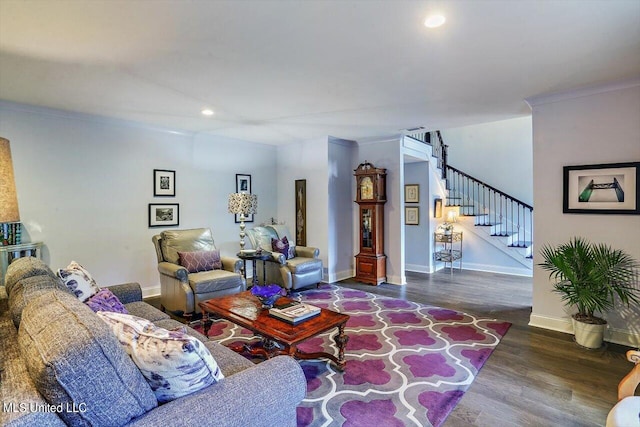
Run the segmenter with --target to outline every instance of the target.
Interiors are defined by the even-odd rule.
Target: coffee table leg
[[[206,310],[202,310],[202,318],[201,323],[203,330],[204,334],[208,339],[208,333],[212,325],[212,321],[209,318],[209,314]]]
[[[346,366],[346,362],[344,354],[346,344],[349,338],[344,332],[345,327],[345,323],[338,326],[338,333],[334,338],[336,343],[338,347],[338,357],[337,366],[340,371],[344,371]]]

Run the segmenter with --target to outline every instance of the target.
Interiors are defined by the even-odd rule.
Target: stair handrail
[[[533,207],[530,205],[502,191],[474,177],[454,167],[447,165],[447,169],[450,169],[467,178],[474,181],[503,196],[514,201],[515,202],[533,211]]]

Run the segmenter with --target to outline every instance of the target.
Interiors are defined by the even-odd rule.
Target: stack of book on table
[[[271,308],[268,313],[274,317],[295,325],[303,321],[314,317],[320,314],[321,310],[319,307],[299,302],[294,302],[284,306]]]

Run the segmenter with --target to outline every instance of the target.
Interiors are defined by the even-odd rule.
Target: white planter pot
[[[601,347],[603,343],[604,333],[606,328],[606,324],[590,324],[577,321],[572,318],[575,339],[576,343],[584,347],[592,349],[597,349]]]

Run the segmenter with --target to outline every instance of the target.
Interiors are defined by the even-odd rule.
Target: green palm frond
[[[638,264],[632,257],[623,251],[613,249],[605,244],[593,244],[581,237],[575,237],[567,243],[561,244],[556,247],[546,245],[540,250],[544,261],[537,266],[549,272],[549,279],[555,282],[554,287],[554,292],[559,293],[564,304],[576,306],[579,314],[593,317],[595,312],[603,313],[614,308],[617,296],[622,304],[640,303],[640,297],[637,285],[638,274],[637,270]]]

